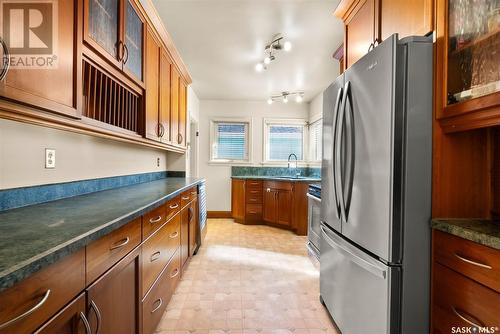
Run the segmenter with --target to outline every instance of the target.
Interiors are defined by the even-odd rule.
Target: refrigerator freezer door
[[[342,225],[342,234],[349,239],[387,262],[392,262],[393,258],[391,253],[393,238],[392,234],[393,228],[392,211],[393,195],[392,191],[393,177],[393,144],[395,140],[393,131],[394,125],[396,46],[397,38],[393,35],[348,69],[345,74],[345,88],[349,85],[349,89],[345,89],[345,108],[341,108],[345,115],[349,115],[351,122],[345,122],[346,127],[352,125],[355,131],[346,131],[347,137],[352,136],[354,141],[353,160],[346,162],[342,161],[342,166],[349,168],[350,172],[342,173],[343,177],[353,177],[349,180],[342,180],[343,185],[350,184],[350,198],[344,193],[344,206],[346,213],[346,220]],[[352,143],[348,140],[344,140],[343,142]]]
[[[358,334],[375,333],[379,334],[398,333],[399,329],[399,295],[398,291],[400,268],[387,266],[347,242],[323,225],[322,227],[320,263],[320,292],[323,300],[337,326],[343,334]]]
[[[342,89],[344,82],[344,76],[341,75],[326,89],[323,95],[323,125],[322,134],[323,138],[322,147],[322,167],[321,171],[322,185],[321,198],[322,196],[321,211],[321,220],[340,233],[341,231],[340,210],[335,192],[333,159],[334,141],[334,123],[341,103]]]

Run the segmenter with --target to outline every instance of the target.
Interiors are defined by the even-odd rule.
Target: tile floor
[[[297,236],[290,232],[265,226],[247,226],[235,223],[229,219],[210,219],[208,223],[208,232],[203,246],[190,262],[176,291],[170,302],[157,330],[160,334],[222,334],[226,333],[259,334],[275,333],[284,334],[333,334],[338,333],[319,300],[319,271],[308,256],[305,244],[307,238]]]

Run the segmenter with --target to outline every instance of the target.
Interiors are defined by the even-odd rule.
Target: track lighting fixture
[[[267,99],[267,103],[271,105],[274,101],[280,101],[280,100],[284,103],[288,103],[289,99],[289,97],[295,96],[295,101],[300,104],[303,100],[303,98],[304,92],[300,91],[294,92],[285,92],[287,91],[271,96]]]
[[[280,34],[275,35],[270,43],[266,45],[265,50],[266,55],[264,59],[255,66],[256,72],[261,72],[266,69],[269,64],[276,59],[275,53],[280,50],[284,50],[287,52],[291,50],[292,46],[291,41],[284,41],[284,37]]]

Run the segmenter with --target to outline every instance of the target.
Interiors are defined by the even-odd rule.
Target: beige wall
[[[105,139],[10,121],[0,119],[0,189],[55,183],[96,178],[167,170],[166,153],[163,151],[132,144]],[[45,148],[51,148],[56,149],[56,169],[44,169],[45,159]],[[160,158],[160,166],[157,168],[157,158]]]
[[[279,102],[268,105],[266,101],[216,100],[200,100],[199,147],[199,171],[200,177],[206,178],[207,190],[207,207],[209,211],[231,211],[230,195],[231,197],[231,164],[212,164],[209,162],[210,142],[210,120],[214,118],[229,117],[235,118],[240,117],[252,117],[252,146],[251,165],[258,166],[262,166],[263,154],[263,122],[264,118],[290,118],[308,120],[309,104],[305,103],[297,104],[293,100],[286,104]]]

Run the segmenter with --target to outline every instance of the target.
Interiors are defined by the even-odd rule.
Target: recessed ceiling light
[[[292,46],[291,42],[287,41],[284,44],[284,50],[288,52],[289,51],[291,50]]]

